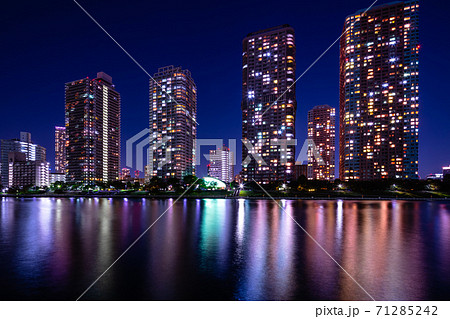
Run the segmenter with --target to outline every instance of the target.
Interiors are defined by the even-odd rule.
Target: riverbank
[[[0,194],[0,197],[9,198],[100,198],[123,199],[175,199],[179,198],[181,194],[177,194],[172,194],[19,194]],[[299,196],[289,196],[271,195],[274,199],[297,200],[393,200],[416,201],[449,201],[450,197],[402,197],[370,196]],[[207,194],[189,194],[187,195],[183,195],[182,198],[193,199],[253,199],[255,200],[268,199],[272,198],[266,195],[242,196],[235,196]]]

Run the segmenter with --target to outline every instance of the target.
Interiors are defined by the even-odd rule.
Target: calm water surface
[[[185,199],[176,203],[123,258],[112,267],[82,299],[87,300],[369,300],[368,296],[271,200]],[[123,199],[92,198],[86,199],[24,199],[2,198],[0,202],[0,300],[74,300],[162,213],[173,204],[173,200]],[[377,300],[450,300],[450,202],[416,201],[308,201],[280,200],[280,204]]]

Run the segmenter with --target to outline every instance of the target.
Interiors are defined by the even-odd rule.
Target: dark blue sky
[[[296,32],[297,58],[297,75],[301,74],[341,33],[345,16],[370,5],[372,0],[325,1],[137,1],[93,1],[79,0],[80,4],[86,8],[144,67],[152,75],[160,66],[179,65],[190,70],[198,88],[198,138],[241,138],[241,61],[242,39],[249,32],[287,23],[293,26]],[[124,167],[125,140],[148,126],[148,77],[71,0],[55,1],[28,1],[4,3],[0,12],[1,64],[1,111],[0,138],[17,138],[20,131],[31,131],[33,141],[48,148],[48,160],[53,163],[54,153],[54,125],[64,125],[64,83],[88,76],[93,78],[99,70],[111,75],[122,98],[122,155]],[[447,94],[450,89],[450,27],[448,23],[449,1],[421,1],[420,112],[420,176],[439,171],[442,166],[450,164],[450,103]],[[296,126],[299,143],[297,154],[306,135],[306,113],[316,104],[327,104],[338,108],[339,48],[337,43],[297,84],[298,109]],[[205,165],[201,165],[199,176],[205,172]],[[240,143],[237,158],[240,164]]]

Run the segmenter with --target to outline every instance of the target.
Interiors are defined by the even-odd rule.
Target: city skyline
[[[203,125],[201,124],[202,122],[202,117],[209,116],[208,114],[210,111],[201,108],[206,104],[202,104],[200,105],[199,106],[199,116],[198,120],[200,124],[199,129],[199,137],[224,137],[226,138],[225,134],[220,134],[221,132],[219,131],[224,130],[224,129],[220,127],[216,130],[214,130],[214,131],[219,133],[218,136],[211,136],[213,130],[209,130],[209,133],[205,130],[207,129],[210,124],[209,125],[208,121],[203,120]],[[419,168],[422,170],[427,170],[422,174],[421,178],[425,177],[425,175],[429,173],[438,172],[442,166],[448,165],[448,161],[446,159],[442,159],[439,163],[432,166],[429,164],[426,164],[427,159],[425,157],[425,161],[421,159],[420,162],[421,167]],[[51,142],[53,142],[51,138],[51,133],[50,131],[45,133],[46,138],[35,138],[35,140],[42,144],[44,144],[49,151],[49,158],[53,158],[54,157],[50,154],[52,153],[52,148],[47,145],[49,145],[54,144]],[[17,131],[30,131],[35,135],[39,136],[43,136],[42,130],[37,130],[33,129],[32,125],[26,125],[26,121],[23,122],[23,127],[18,125],[17,126],[17,122],[15,122],[16,123]],[[300,115],[297,115],[297,122],[303,124],[297,125],[297,133],[299,140],[299,141],[303,141],[302,136],[306,137],[304,133],[300,132],[305,129],[306,125],[304,125],[305,121]],[[341,10],[346,12],[346,15],[342,16],[339,17],[340,21],[341,24],[339,29],[342,28],[342,20],[345,16],[362,8],[363,6],[360,2],[359,5],[354,5],[356,4],[351,5],[344,10]],[[334,50],[334,54],[331,52],[328,53],[326,58],[325,56],[323,60],[331,60],[333,66],[334,64],[334,69],[336,70],[337,63],[336,56],[336,50]],[[124,121],[124,130],[129,132],[128,135],[122,134],[122,143],[127,137],[131,136],[130,129],[130,127],[134,127],[133,122],[128,121],[129,124],[127,126]],[[433,132],[432,131],[429,126],[427,129],[422,126],[427,125],[427,121],[425,120],[421,122],[421,132],[425,135],[429,135]],[[332,98],[321,98],[320,104],[326,103],[331,105],[333,107],[337,107],[337,103],[330,102],[330,100],[336,100],[336,97]],[[299,107],[299,109],[303,114],[315,104],[310,104],[306,105],[306,102],[299,102],[303,104]],[[230,131],[236,131],[231,129],[235,124],[232,124],[237,122],[239,126],[240,122],[240,118],[238,117],[232,122],[223,121],[225,122],[224,126],[228,125],[230,129]],[[244,29],[240,31],[236,33],[238,34],[233,34],[233,41],[235,41],[236,37],[241,38],[244,33],[245,35],[245,33]],[[121,77],[116,77],[116,73],[112,72],[107,68],[101,68],[104,70],[112,74],[113,74],[116,79],[120,80]],[[270,19],[267,19],[263,24],[268,27],[275,25],[277,23],[272,23],[266,22]],[[303,101],[309,99],[308,94],[303,94],[305,95],[302,95],[300,100]],[[426,142],[424,143],[420,142],[421,148],[423,147],[427,148],[431,144]],[[2,138],[8,138],[12,132],[10,134],[11,129],[9,129],[7,133],[2,135]],[[301,53],[297,53],[297,60],[299,60],[299,54],[302,58],[305,56],[305,52],[302,51]],[[426,84],[421,86],[421,98],[427,91],[424,89],[422,89]],[[201,88],[201,92],[205,92],[202,94],[210,94],[209,91],[204,88]],[[51,123],[53,125],[60,123],[61,123],[61,117],[58,118],[60,119]],[[306,77],[312,76],[310,74],[316,73],[314,67],[310,72]],[[202,165],[201,170],[203,170],[203,174],[200,175],[206,175],[205,172],[205,166],[203,162]],[[426,58],[426,46],[424,46],[424,52],[421,51],[421,61],[425,59],[422,59],[422,54],[423,52],[424,53]],[[317,69],[318,67],[317,71],[323,71],[326,69],[320,67],[318,64]],[[252,27],[252,29],[251,29],[247,27],[246,29],[250,32],[258,28]],[[238,93],[239,94],[240,89],[234,86],[234,91]],[[424,9],[423,6],[427,6],[425,5],[427,4],[423,3],[421,5],[421,11],[422,13]],[[81,75],[82,76],[92,73],[93,69],[85,74]],[[325,95],[329,94],[327,90],[321,90],[323,91]],[[202,72],[198,73],[193,73],[195,74],[199,74],[200,79],[202,76]],[[302,68],[298,67],[296,72],[300,72]],[[66,73],[65,78],[67,79],[64,81],[70,80]],[[335,72],[330,72],[331,75],[335,77]],[[305,44],[306,43],[304,39],[303,40],[302,38],[301,43]],[[50,114],[47,114],[49,119],[53,115],[49,113]],[[235,111],[236,107],[234,105],[231,109]],[[426,27],[426,23],[421,23],[421,29],[424,24]],[[202,150],[202,153],[207,153],[207,150]],[[438,157],[442,157],[441,152],[439,152]],[[297,25],[303,25],[303,23],[301,23],[297,22]],[[130,116],[130,112],[126,112],[128,117]],[[427,73],[427,71],[423,71],[425,72],[421,72],[421,77],[423,73]],[[336,30],[338,29],[332,29],[338,31],[337,32],[337,35],[341,32]],[[294,27],[296,29],[296,33],[298,33],[298,28]],[[422,62],[421,67],[422,70],[424,67]],[[438,119],[437,123],[432,123],[435,124],[439,124],[439,119]],[[126,64],[125,60],[121,60],[122,62]],[[192,63],[192,59],[189,59],[189,62]],[[128,65],[129,68],[132,68],[132,65]],[[297,93],[297,96],[300,96],[302,94]],[[205,129],[201,128],[205,126],[208,127]],[[422,112],[421,114],[421,118],[424,116]],[[430,23],[429,19],[427,19],[428,24]],[[233,59],[230,55],[229,60]],[[131,112],[137,114],[139,112],[135,111],[137,112]],[[227,117],[227,114],[224,114],[225,118]],[[428,110],[425,108],[424,113]],[[436,146],[434,143],[434,148],[435,150]],[[426,165],[430,168],[424,168],[422,167],[427,167]],[[192,69],[188,66],[187,67],[188,69]],[[420,154],[424,153],[421,150]],[[238,167],[239,165],[239,158],[238,160]],[[241,41],[238,41],[238,46],[240,42]],[[303,81],[299,81],[300,84]],[[424,99],[420,99],[422,100],[422,104]],[[307,7],[311,10],[312,8]],[[13,124],[14,122],[15,121],[11,121]],[[302,59],[301,59],[302,61],[306,59]],[[300,148],[298,144],[298,149]],[[300,150],[297,150],[297,154],[298,152]],[[287,19],[285,20],[289,20],[291,19]],[[179,64],[183,64],[185,63],[181,63]],[[235,80],[233,76],[234,82]],[[229,107],[226,109],[230,109]],[[421,110],[423,109],[421,106]],[[95,5],[94,8],[92,9],[95,9]],[[302,30],[302,28],[299,29]],[[122,162],[124,162],[123,159]],[[286,21],[289,22],[291,21]],[[159,63],[162,64],[164,63]],[[199,103],[201,102],[200,100]],[[232,104],[235,105],[237,104]],[[140,111],[139,114],[141,113]],[[429,125],[429,121],[428,124]]]
[[[304,317],[314,317],[446,316],[450,305],[437,302],[450,299],[450,149],[445,146],[450,137],[446,91],[450,69],[448,30],[445,13],[450,5],[414,0],[367,0],[275,2],[271,0],[166,2],[73,0],[60,2],[6,3],[0,15],[6,26],[1,32],[6,44],[0,54],[4,61],[0,145],[0,280],[3,284],[0,295],[5,301],[134,301],[151,301],[156,311],[169,317],[211,317],[211,312],[199,311],[199,307],[167,311],[167,302],[204,301],[220,316],[265,317],[295,313],[276,301],[295,301]],[[268,309],[238,309],[231,302],[225,311],[215,305],[221,301],[273,301]],[[53,315],[46,305],[6,311],[24,317]],[[115,307],[113,318],[131,312],[123,307]]]

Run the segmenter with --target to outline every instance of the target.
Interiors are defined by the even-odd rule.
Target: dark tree
[[[197,181],[197,177],[193,175],[188,175],[183,178],[183,180],[184,184],[188,186],[189,186]]]
[[[233,181],[230,183],[230,187],[233,189],[240,187],[239,183],[235,181]]]

